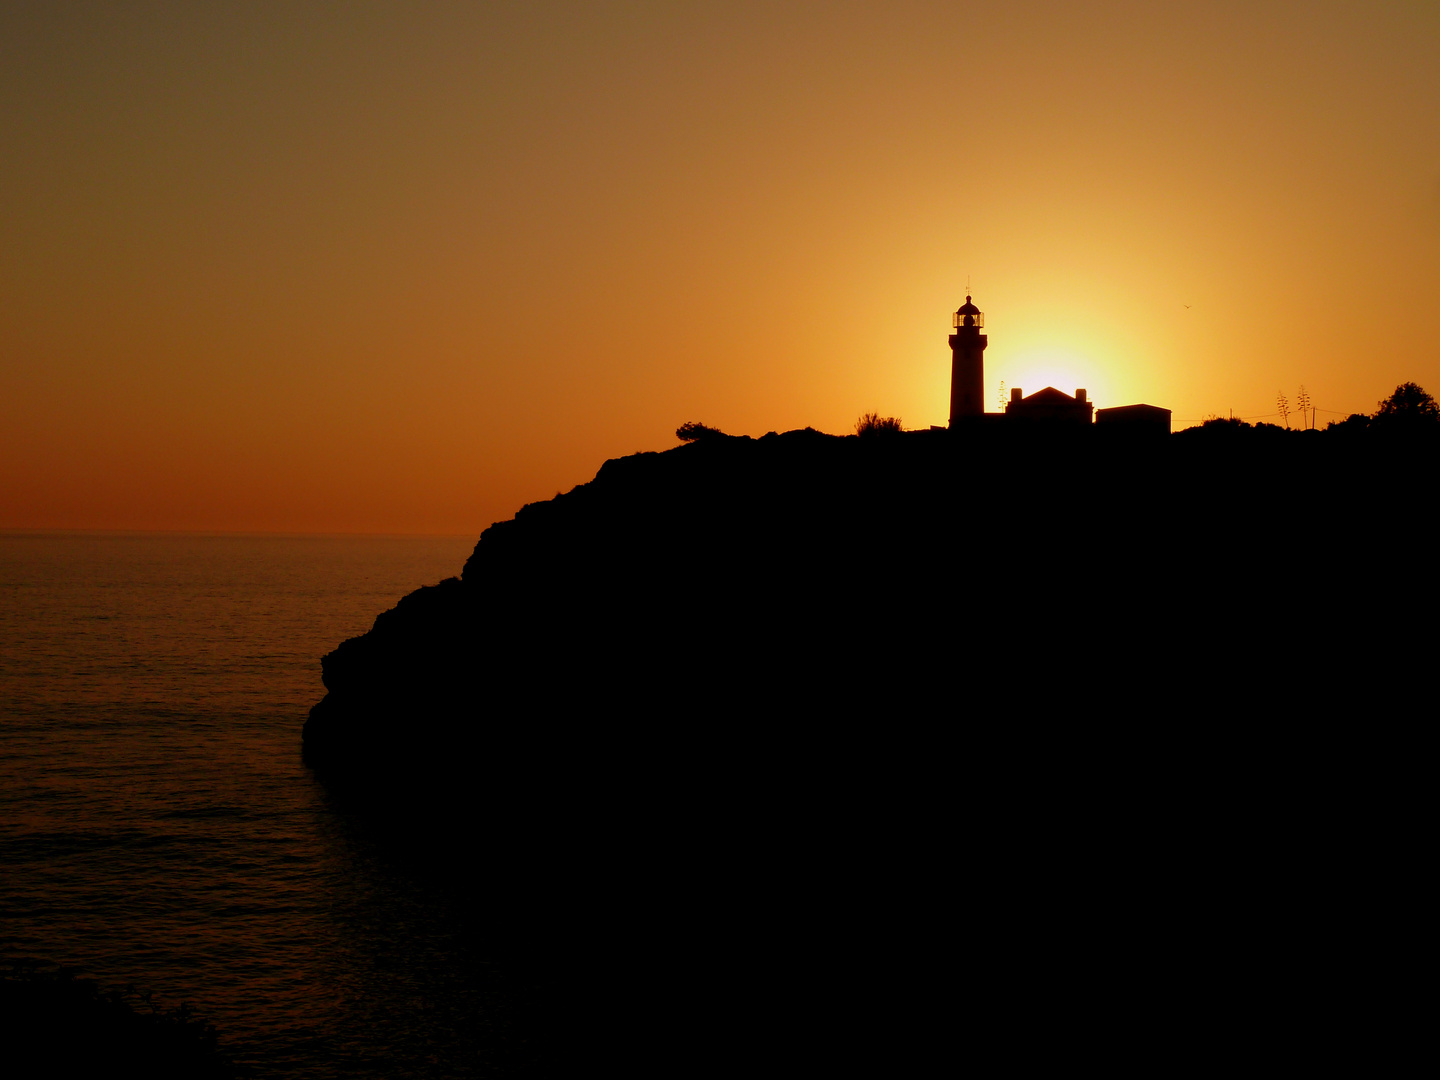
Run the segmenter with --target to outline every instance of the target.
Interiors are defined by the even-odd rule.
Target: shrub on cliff
[[[1348,435],[1368,430],[1372,421],[1369,415],[1361,413],[1354,413],[1340,421],[1330,421],[1325,428],[1325,432],[1337,432]]]
[[[1202,422],[1201,427],[1208,431],[1236,431],[1249,429],[1251,425],[1242,419],[1233,417],[1222,417],[1217,414],[1211,414]]]
[[[900,418],[894,417],[880,417],[876,412],[870,412],[859,417],[855,427],[857,436],[868,437],[899,433],[904,430]]]
[[[720,437],[726,437],[724,432],[717,428],[713,428],[698,422],[684,422],[675,432],[677,438],[683,442],[693,442],[699,440]]]

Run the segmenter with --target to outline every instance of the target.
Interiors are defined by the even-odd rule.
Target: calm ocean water
[[[484,1075],[504,1039],[515,989],[457,898],[400,870],[337,808],[300,759],[300,732],[307,710],[322,694],[319,658],[412,589],[459,573],[472,539],[311,538],[75,534],[0,534],[0,950],[6,959],[29,957],[75,966],[108,985],[136,984],[170,1006],[186,1001],[215,1023],[230,1054],[265,1077]]]

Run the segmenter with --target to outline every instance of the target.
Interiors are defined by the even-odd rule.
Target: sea
[[[320,658],[415,588],[458,574],[474,539],[0,532],[0,959],[63,965],[110,988],[134,987],[168,1008],[185,1004],[217,1028],[222,1049],[250,1075],[269,1078],[503,1076],[514,1057],[522,976],[506,963],[459,897],[397,858],[334,800],[301,759],[301,731],[308,709],[323,696]]]

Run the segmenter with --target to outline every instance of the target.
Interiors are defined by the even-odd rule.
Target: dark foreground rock
[[[183,1007],[170,1009],[155,1006],[148,997],[129,991],[106,990],[74,973],[36,964],[8,963],[0,968],[0,1058],[7,1076],[22,1080],[33,1077],[88,1076],[145,1077],[157,1080],[222,1080],[239,1074],[218,1048],[215,1029]]]
[[[1436,474],[1433,442],[1188,434],[1143,442],[983,431],[837,438],[806,430],[756,439],[717,437],[606,463],[594,480],[485,530],[461,577],[413,593],[323,660],[326,694],[304,727],[305,756],[348,805],[365,807],[407,846],[452,866],[499,926],[558,950],[575,1022],[561,1024],[591,1058],[684,1074],[700,1059],[819,1070],[837,1063],[917,1074],[961,1016],[996,1033],[1022,1027],[1040,992],[1028,972],[1049,971],[1043,993],[1084,998],[1126,982],[1123,1007],[1159,1026],[1176,1020],[1135,988],[1154,976],[1146,935],[1201,985],[1252,936],[1240,924],[1285,906],[1321,872],[1324,823],[1340,820],[1329,763],[1346,754],[1363,777],[1380,743],[1364,725],[1417,722],[1415,614],[1423,607]],[[1301,941],[1313,907],[1272,936],[1275,963],[1305,965]],[[1294,801],[1309,802],[1308,825],[1269,845]],[[1255,903],[1242,918],[1225,898],[1238,872]],[[1381,796],[1398,809],[1408,797],[1403,786]]]

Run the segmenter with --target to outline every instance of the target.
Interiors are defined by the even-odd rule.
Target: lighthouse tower
[[[949,424],[953,427],[964,418],[981,416],[984,412],[983,354],[987,344],[987,336],[980,332],[984,325],[984,315],[971,301],[971,297],[967,295],[965,304],[954,313],[954,332],[949,338],[952,354],[952,380]]]

